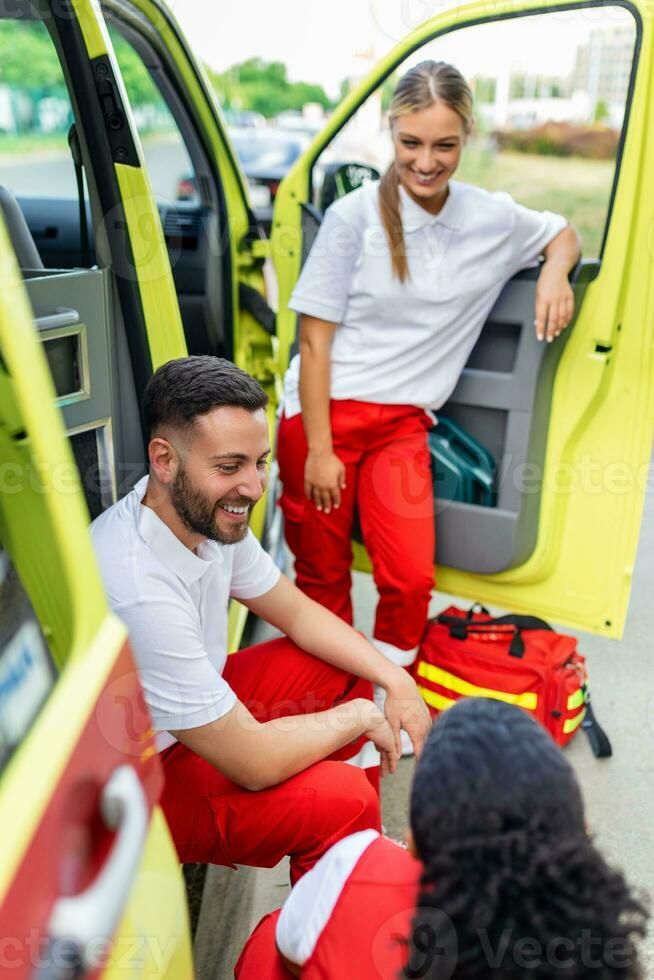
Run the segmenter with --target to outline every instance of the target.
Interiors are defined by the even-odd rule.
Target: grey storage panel
[[[44,270],[24,271],[25,283],[34,312],[36,326],[49,363],[57,394],[57,404],[61,411],[79,471],[92,519],[116,499],[116,488],[112,404],[110,330],[108,272],[101,270]]]
[[[435,501],[438,564],[476,573],[491,574],[520,565],[532,554],[537,540],[544,460],[554,380],[557,366],[569,338],[572,326],[551,344],[536,340],[534,326],[534,301],[538,269],[529,269],[519,274],[507,284],[497,301],[451,397],[440,413],[453,419],[490,450],[498,464],[496,484],[497,506],[493,508],[440,500]],[[577,312],[587,285],[597,272],[597,263],[585,263],[576,270],[573,286]]]

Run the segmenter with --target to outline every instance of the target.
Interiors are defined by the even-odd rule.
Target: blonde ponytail
[[[399,181],[394,163],[392,163],[381,179],[379,189],[379,200],[381,216],[390,250],[393,275],[403,283],[409,276],[400,210]]]

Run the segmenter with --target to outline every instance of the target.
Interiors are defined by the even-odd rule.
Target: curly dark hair
[[[610,868],[587,835],[581,792],[572,768],[546,731],[521,709],[489,699],[464,699],[440,717],[434,725],[417,766],[411,797],[411,829],[424,870],[410,941],[410,960],[401,977],[435,980],[611,980],[639,980],[642,976],[635,941],[645,933],[647,911],[632,893],[620,871]]]

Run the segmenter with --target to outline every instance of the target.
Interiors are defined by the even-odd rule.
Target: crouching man
[[[230,362],[214,357],[194,356],[171,361],[155,372],[144,394],[143,415],[149,438],[149,475],[91,525],[106,592],[115,612],[127,624],[146,699],[157,731],[165,779],[162,803],[181,861],[272,866],[285,855],[291,856],[291,878],[295,882],[334,842],[357,830],[380,827],[378,772],[394,771],[403,728],[419,752],[429,726],[429,716],[412,679],[345,623],[300,592],[276,567],[248,527],[251,511],[264,492],[270,448],[265,406],[268,398],[257,382]],[[283,637],[227,656],[228,604],[232,596],[283,633]],[[384,714],[371,702],[373,682],[387,691]]]

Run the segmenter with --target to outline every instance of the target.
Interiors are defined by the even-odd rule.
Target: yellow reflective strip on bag
[[[578,728],[586,714],[586,707],[579,713],[579,714],[572,718],[565,721],[563,727],[564,734],[568,734]]]
[[[584,704],[584,693],[581,688],[568,697],[567,702],[567,710],[572,710]]]
[[[521,694],[514,694],[476,686],[434,665],[421,661],[418,666],[418,675],[424,677],[433,683],[437,683],[458,694],[465,696],[476,696],[497,699],[530,710],[536,710],[538,703],[538,695],[534,692],[528,692]]]
[[[418,689],[425,702],[438,710],[446,710],[456,703],[455,701],[447,698],[431,690],[418,685]]]

